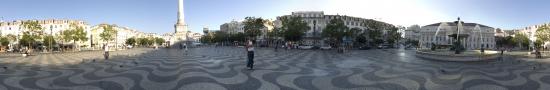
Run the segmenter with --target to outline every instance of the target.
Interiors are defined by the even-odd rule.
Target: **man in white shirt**
[[[105,51],[104,56],[106,60],[109,58],[109,47],[106,43],[104,46],[104,53]]]
[[[254,51],[253,42],[250,40],[248,40],[247,43],[246,48],[248,55],[248,59],[247,66],[249,70],[253,70],[253,66],[254,62],[253,60],[254,56]]]

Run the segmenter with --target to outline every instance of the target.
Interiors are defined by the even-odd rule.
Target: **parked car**
[[[318,46],[314,46],[310,49],[322,49]]]
[[[364,45],[366,46],[362,46],[357,49],[361,50],[368,50],[373,48],[370,46]]]
[[[323,46],[321,47],[320,48],[320,49],[324,50],[328,50],[333,48],[330,46]]]
[[[379,44],[378,49],[386,49],[393,48],[393,46],[391,45],[380,45]]]
[[[312,46],[307,45],[303,46],[298,46],[299,49],[305,49],[303,50],[311,49],[314,47]]]
[[[192,46],[202,46],[202,43],[200,43],[194,42],[196,43],[192,43]]]

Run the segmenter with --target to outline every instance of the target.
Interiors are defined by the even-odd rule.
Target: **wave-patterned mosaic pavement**
[[[138,49],[114,52],[113,58],[109,60],[101,60],[101,52],[85,52],[65,54],[49,54],[27,57],[9,57],[1,58],[0,79],[0,90],[538,90],[550,89],[550,72],[548,60],[537,60],[506,57],[502,60],[487,62],[439,62],[415,57],[413,51],[395,50],[377,50],[353,51],[343,54],[339,54],[334,51],[288,50],[280,50],[276,52],[271,49],[261,49],[256,50],[255,70],[245,70],[245,53],[243,48],[223,47],[192,48],[187,52],[175,49]]]

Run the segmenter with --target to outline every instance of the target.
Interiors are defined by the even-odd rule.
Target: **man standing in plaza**
[[[107,60],[109,57],[109,47],[106,43],[104,46],[104,58]]]
[[[185,42],[184,47],[186,53],[188,49],[188,47],[186,43]]]
[[[182,50],[183,48],[183,44],[181,42],[179,45],[179,49]]]
[[[249,70],[253,70],[253,66],[254,60],[253,62],[254,55],[254,51],[253,42],[250,40],[248,40],[247,43],[246,48],[248,55],[248,59],[247,66]]]

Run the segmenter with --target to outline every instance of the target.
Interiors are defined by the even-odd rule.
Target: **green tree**
[[[100,34],[101,39],[108,42],[114,40],[116,36],[117,32],[118,33],[117,31],[113,29],[113,25],[103,25],[102,27],[104,31],[101,33]]]
[[[211,36],[207,35],[203,35],[202,37],[201,35],[200,41],[203,43],[212,43],[212,41],[210,40],[212,40]]]
[[[419,45],[419,41],[417,40],[407,40],[405,43],[410,45],[414,47],[418,47]]]
[[[129,45],[133,45],[132,46],[136,44],[136,38],[133,37],[131,38],[126,39],[126,40],[125,44]]]
[[[343,41],[342,39],[347,36],[351,36],[352,32],[344,23],[345,22],[341,19],[332,19],[326,26],[323,30],[322,35],[323,37],[327,38],[332,41],[333,41],[334,45],[335,43],[338,48],[339,46],[339,44]]]
[[[146,38],[147,40],[147,45],[149,46],[154,45],[155,41],[154,42],[155,38]]]
[[[269,39],[270,44],[268,45],[272,45],[277,38],[281,36],[281,32],[280,28],[275,28],[272,30],[267,32],[267,36],[266,34],[268,41]]]
[[[506,41],[505,42],[506,38],[507,37],[495,36],[495,43],[496,47],[501,48],[505,47]]]
[[[247,36],[253,39],[258,36],[262,34],[261,29],[265,28],[265,22],[267,21],[261,18],[251,17],[246,17],[244,23],[244,31]]]
[[[504,42],[503,42],[505,46],[510,47],[516,47],[518,45],[516,41],[515,39],[514,41],[514,37],[510,36],[508,36],[504,38]]]
[[[85,32],[83,27],[79,26],[78,26],[75,24],[71,24],[70,26],[71,28],[62,32],[62,34],[63,40],[68,41],[72,41],[73,43],[73,47],[74,47],[73,49],[79,48],[76,42],[83,41],[89,40],[88,39],[87,35],[86,37],[86,32]]]
[[[32,35],[28,32],[24,32],[20,40],[19,39],[19,44],[23,46],[32,47],[32,46],[36,41],[37,38],[40,38],[36,35]]]
[[[368,37],[372,40],[371,43],[375,45],[378,45],[383,43],[382,37],[380,36],[382,36],[382,32],[379,30],[368,30]]]
[[[247,40],[246,39],[247,35],[244,33],[238,33],[230,36],[230,40],[239,42],[243,42]]]
[[[229,35],[225,32],[219,31],[215,31],[217,32],[214,32],[212,40],[214,42],[221,42],[228,41],[229,37]]]
[[[550,41],[550,27],[547,25],[543,25],[541,26],[537,29],[535,36],[538,37],[536,38],[541,40],[544,41]]]
[[[519,45],[519,47],[525,49],[529,44],[529,40],[528,36],[522,33],[516,33],[515,35],[514,33],[513,42],[510,43],[514,45]]]
[[[11,34],[9,34],[5,37],[11,42],[12,42],[16,41],[17,37],[18,36]]]
[[[31,21],[26,21],[22,22],[21,26],[26,29],[28,30],[24,32],[24,36],[25,36],[25,34],[28,36],[24,37],[21,38],[24,39],[22,38],[26,39],[24,40],[23,43],[19,43],[21,44],[25,44],[31,48],[29,49],[32,49],[32,45],[36,42],[36,39],[40,39],[43,32],[42,33],[43,28],[42,27],[39,23],[38,21],[34,21],[30,20]]]
[[[149,46],[152,42],[150,39],[146,38],[138,38],[138,44],[142,46]]]
[[[166,42],[165,41],[163,38],[161,38],[155,37],[154,39],[156,40],[154,40],[156,44],[161,45]]]
[[[45,46],[49,48],[50,49],[48,50],[52,50],[53,49],[49,47],[51,47],[56,44],[56,42],[53,36],[49,35],[45,36],[44,35],[43,41],[45,42],[43,42]]]
[[[297,17],[291,16],[289,17],[281,17],[282,27],[275,29],[275,30],[279,31],[280,34],[285,40],[290,41],[300,41],[306,32],[311,29],[305,21],[300,17]],[[277,33],[276,31],[275,33]]]
[[[368,36],[370,39],[371,44],[378,45],[384,43],[383,36],[382,30],[383,31],[387,29],[390,29],[389,33],[386,35],[397,34],[392,32],[394,31],[390,30],[396,27],[392,25],[387,23],[370,19],[362,23],[365,23],[368,29],[367,28]],[[391,39],[392,37],[390,36],[385,39]],[[395,39],[391,42],[395,42],[398,40],[396,39]],[[397,36],[399,35],[395,35],[393,36]],[[390,41],[392,40],[387,40]]]
[[[539,39],[537,39],[534,43],[535,47],[533,47],[539,49],[543,47],[544,41]]]
[[[4,50],[9,44],[10,42],[8,38],[6,37],[0,37],[0,48],[1,46],[0,50]]]
[[[358,45],[363,45],[367,43],[367,38],[365,36],[359,35],[361,36],[357,36],[354,41],[356,41],[354,42]]]
[[[400,38],[401,38],[401,34],[398,32],[398,28],[396,27],[391,27],[388,32],[387,37],[388,35],[388,40],[387,38],[388,43],[392,45],[398,42],[399,42]]]

